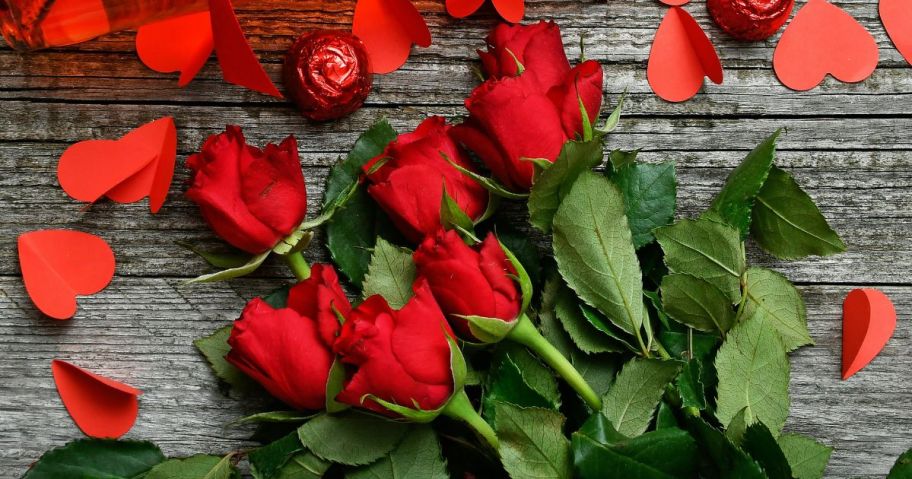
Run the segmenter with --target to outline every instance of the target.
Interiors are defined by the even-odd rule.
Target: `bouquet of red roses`
[[[557,25],[544,21],[530,26],[496,26],[481,53],[483,81],[465,102],[469,116],[456,126],[434,115],[410,132],[398,135],[384,119],[365,132],[328,176],[320,215],[307,220],[307,195],[294,138],[260,149],[247,144],[238,126],[209,138],[187,165],[195,172],[188,195],[217,234],[241,252],[227,256],[200,252],[218,270],[193,282],[225,280],[252,272],[272,254],[284,257],[298,281],[249,302],[235,323],[195,342],[221,380],[245,394],[269,393],[277,407],[241,420],[258,424],[262,447],[221,457],[204,455],[166,460],[154,445],[135,442],[78,441],[46,455],[25,477],[54,477],[74,456],[92,457],[110,477],[234,478],[244,457],[254,478],[415,478],[480,477],[545,478],[822,477],[831,449],[806,436],[783,432],[789,408],[789,352],[811,343],[801,293],[780,273],[746,264],[745,239],[782,260],[838,253],[846,247],[791,175],[774,165],[777,131],[755,148],[731,174],[708,208],[696,218],[675,220],[677,179],[673,162],[640,162],[636,151],[605,150],[606,135],[619,123],[621,101],[600,128],[603,68],[592,59],[570,66]],[[332,261],[309,265],[302,254],[319,228]],[[514,221],[527,210],[529,227]]]

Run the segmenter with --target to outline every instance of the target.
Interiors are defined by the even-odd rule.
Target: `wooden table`
[[[68,359],[143,389],[140,418],[128,437],[156,441],[169,455],[227,451],[243,445],[250,430],[226,425],[254,408],[224,395],[191,342],[236,318],[246,301],[287,281],[290,273],[272,260],[252,278],[195,287],[181,286],[183,280],[206,270],[203,262],[173,243],[179,239],[210,247],[220,245],[182,194],[189,174],[179,166],[167,204],[158,215],[150,215],[145,202],[129,205],[102,203],[87,209],[68,198],[56,183],[56,160],[69,143],[88,138],[111,138],[152,119],[173,114],[179,128],[179,158],[196,151],[204,138],[230,123],[242,125],[251,143],[275,142],[292,132],[299,140],[312,211],[318,210],[327,169],[375,119],[385,115],[401,131],[412,128],[426,115],[463,116],[462,102],[476,82],[470,70],[485,34],[495,21],[491,9],[469,21],[453,21],[442,12],[442,1],[419,1],[434,34],[434,46],[416,51],[407,65],[396,73],[378,78],[368,104],[353,116],[331,124],[309,124],[288,104],[223,83],[213,61],[188,88],[178,89],[174,76],[151,73],[135,58],[132,34],[118,34],[60,51],[19,54],[4,47],[0,52],[0,343],[0,476],[17,477],[45,450],[81,436],[59,401],[50,373],[50,359]],[[651,94],[645,79],[645,65],[653,33],[666,8],[651,0],[571,1],[528,1],[527,21],[553,17],[562,27],[568,51],[577,56],[579,35],[586,35],[586,54],[605,63],[607,97],[612,104],[625,88],[630,92],[621,125],[609,141],[612,148],[641,149],[642,159],[677,161],[681,216],[698,213],[748,150],[779,126],[789,129],[781,139],[778,161],[798,178],[851,248],[847,254],[784,265],[753,250],[752,261],[781,271],[799,285],[807,300],[810,331],[817,344],[792,355],[790,430],[811,435],[836,448],[828,470],[828,477],[882,477],[900,453],[912,445],[912,400],[909,311],[912,306],[912,235],[908,234],[912,212],[912,121],[912,71],[888,40],[879,21],[875,0],[844,0],[837,2],[872,32],[880,45],[880,68],[864,84],[846,85],[830,80],[808,93],[790,92],[775,80],[770,61],[775,43],[739,43],[726,38],[709,20],[702,1],[687,6],[716,44],[725,67],[725,85],[712,85],[690,102],[670,105]],[[108,240],[118,256],[117,276],[104,292],[81,300],[75,319],[60,323],[41,316],[27,299],[19,274],[15,243],[18,234],[52,226],[90,231]],[[281,57],[294,35],[315,28],[348,28],[354,1],[255,1],[243,12],[242,21],[273,79],[280,77]],[[894,299],[901,319],[896,333],[881,355],[849,381],[839,380],[841,301],[848,290],[862,285],[880,287]],[[324,249],[314,246],[307,252],[311,261],[326,260]]]

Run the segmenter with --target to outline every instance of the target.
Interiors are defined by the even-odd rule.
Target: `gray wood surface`
[[[495,17],[489,7],[468,21],[454,21],[443,14],[441,1],[415,1],[430,22],[435,45],[415,52],[407,65],[396,73],[378,78],[367,106],[352,116],[332,124],[308,124],[287,104],[225,84],[212,61],[189,87],[179,90],[174,77],[147,71],[134,57],[131,33],[116,34],[79,46],[24,55],[0,48],[0,477],[18,477],[44,450],[80,436],[58,399],[49,370],[50,359],[67,359],[143,389],[140,418],[128,437],[154,440],[169,454],[220,453],[243,446],[250,431],[227,425],[254,407],[224,395],[190,342],[235,318],[245,301],[288,280],[288,272],[272,261],[252,278],[190,288],[179,283],[205,270],[203,263],[173,243],[180,239],[216,248],[219,244],[182,194],[188,173],[179,166],[168,202],[158,215],[150,215],[145,202],[131,205],[102,203],[87,209],[69,199],[56,184],[56,160],[69,143],[88,138],[111,138],[160,115],[174,115],[178,126],[181,160],[227,123],[241,124],[251,142],[276,141],[293,132],[299,139],[313,212],[318,205],[327,168],[373,120],[385,115],[399,129],[413,128],[427,114],[462,116],[462,101],[474,84],[469,67]],[[781,271],[799,284],[807,300],[810,332],[817,344],[792,355],[792,408],[787,430],[809,434],[836,448],[827,477],[883,477],[897,456],[912,445],[909,310],[912,306],[912,238],[909,234],[912,199],[911,70],[888,40],[879,21],[875,0],[836,1],[873,33],[880,46],[880,68],[863,84],[845,85],[829,79],[820,87],[804,94],[787,90],[775,80],[770,62],[775,41],[742,44],[726,38],[709,20],[702,1],[686,6],[714,40],[726,68],[724,85],[711,85],[689,103],[669,105],[650,94],[645,78],[645,63],[653,33],[666,9],[654,0],[528,1],[527,21],[553,17],[562,26],[568,51],[578,54],[578,35],[587,35],[587,55],[606,64],[606,96],[612,103],[624,89],[630,92],[623,119],[609,146],[641,149],[646,160],[674,159],[679,167],[681,216],[703,208],[728,172],[752,146],[779,126],[789,128],[780,143],[779,163],[793,172],[851,248],[841,256],[783,264],[752,250],[752,261]],[[118,257],[117,277],[102,294],[80,299],[80,311],[71,322],[56,322],[41,316],[29,302],[20,279],[14,244],[18,233],[48,227],[70,227],[92,232],[109,240]],[[354,1],[250,0],[241,17],[271,76],[279,78],[282,54],[294,35],[313,28],[347,28]],[[839,380],[841,301],[847,291],[860,285],[880,286],[894,299],[900,316],[897,331],[882,354],[848,382]],[[327,257],[324,250],[313,246],[307,253],[313,262]]]

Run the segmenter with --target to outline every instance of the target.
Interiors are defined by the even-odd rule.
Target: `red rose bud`
[[[241,316],[234,324],[228,342],[231,348],[225,359],[262,385],[270,394],[296,409],[307,410],[321,410],[325,404],[327,379],[334,359],[331,347],[339,327],[338,319],[331,312],[331,306],[345,312],[349,306],[340,287],[330,267],[315,268],[314,276],[292,288],[287,308],[276,309],[258,297],[248,303]],[[297,298],[293,307],[291,298]],[[315,302],[305,301],[314,298]]]
[[[387,146],[383,153],[367,163],[364,167],[369,185],[367,191],[388,215],[406,238],[415,243],[441,228],[441,204],[445,184],[447,193],[467,216],[474,220],[480,218],[487,208],[488,193],[482,186],[452,166],[446,158],[467,169],[473,170],[471,162],[465,153],[450,136],[451,128],[442,117],[433,116],[426,119],[411,133],[402,134]]]
[[[295,229],[302,221],[307,212],[306,190],[295,138],[291,135],[279,145],[268,144],[264,151],[247,144],[239,126],[228,126],[225,133],[210,136],[204,143],[200,152],[189,157],[186,164],[194,173],[187,196],[199,206],[203,217],[216,234],[232,245],[251,254],[260,254],[272,248]]]
[[[478,51],[485,73],[491,78],[495,79],[519,75],[519,65],[524,68],[524,73],[534,77],[539,90],[546,91],[562,82],[570,69],[570,65],[564,50],[559,27],[552,21],[542,21],[531,25],[513,25],[502,23],[495,27],[487,37],[487,51]]]
[[[478,316],[512,322],[522,313],[521,308],[523,299],[514,279],[517,273],[494,234],[489,234],[483,242],[473,248],[467,245],[455,231],[440,231],[436,235],[428,237],[414,253],[413,258],[419,277],[427,281],[438,304],[456,330],[464,337],[476,340],[463,316]]]
[[[283,71],[284,82],[290,96],[304,116],[312,120],[321,121],[337,119],[348,115],[360,108],[371,91],[372,80],[366,48],[360,39],[348,32],[323,30],[301,35],[288,51],[286,55]]]
[[[568,138],[562,125],[561,113],[545,92],[539,89],[534,77],[524,75],[487,81],[475,89],[465,103],[470,115],[466,121],[452,129],[452,136],[475,153],[501,183],[516,191],[526,191],[531,187],[534,172],[533,163],[523,158],[543,158],[554,162]]]
[[[570,138],[581,138],[583,134],[582,110],[580,106],[581,100],[587,114],[590,125],[594,125],[600,112],[603,96],[603,73],[601,65],[597,61],[589,60],[578,65],[569,72],[561,83],[549,90],[548,96],[558,107],[564,132]]]
[[[724,31],[739,40],[752,41],[764,40],[778,31],[787,20],[794,6],[794,0],[707,0],[707,7],[716,24]]]
[[[427,284],[419,281],[414,288],[415,294],[402,309],[396,311],[379,295],[371,296],[353,310],[347,318],[333,349],[348,367],[350,374],[336,400],[343,403],[363,407],[387,415],[397,415],[370,397],[407,408],[429,411],[442,407],[454,393],[454,378],[451,366],[451,344],[448,338],[452,333]]]

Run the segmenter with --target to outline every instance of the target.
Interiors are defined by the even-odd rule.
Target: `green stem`
[[[456,393],[450,400],[444,408],[442,412],[443,415],[465,422],[483,438],[496,452],[499,447],[499,441],[492,427],[479,415],[472,405],[464,389]]]
[[[563,354],[547,341],[539,332],[527,316],[523,314],[506,338],[528,347],[563,378],[582,398],[590,408],[596,411],[601,410],[601,400],[584,379]]]
[[[299,282],[307,279],[310,277],[311,271],[310,267],[308,263],[301,252],[293,252],[284,256],[286,262]]]
[[[656,346],[656,348],[659,354],[663,359],[667,360],[672,358],[671,356],[661,343],[656,339],[654,339],[654,342]]]

